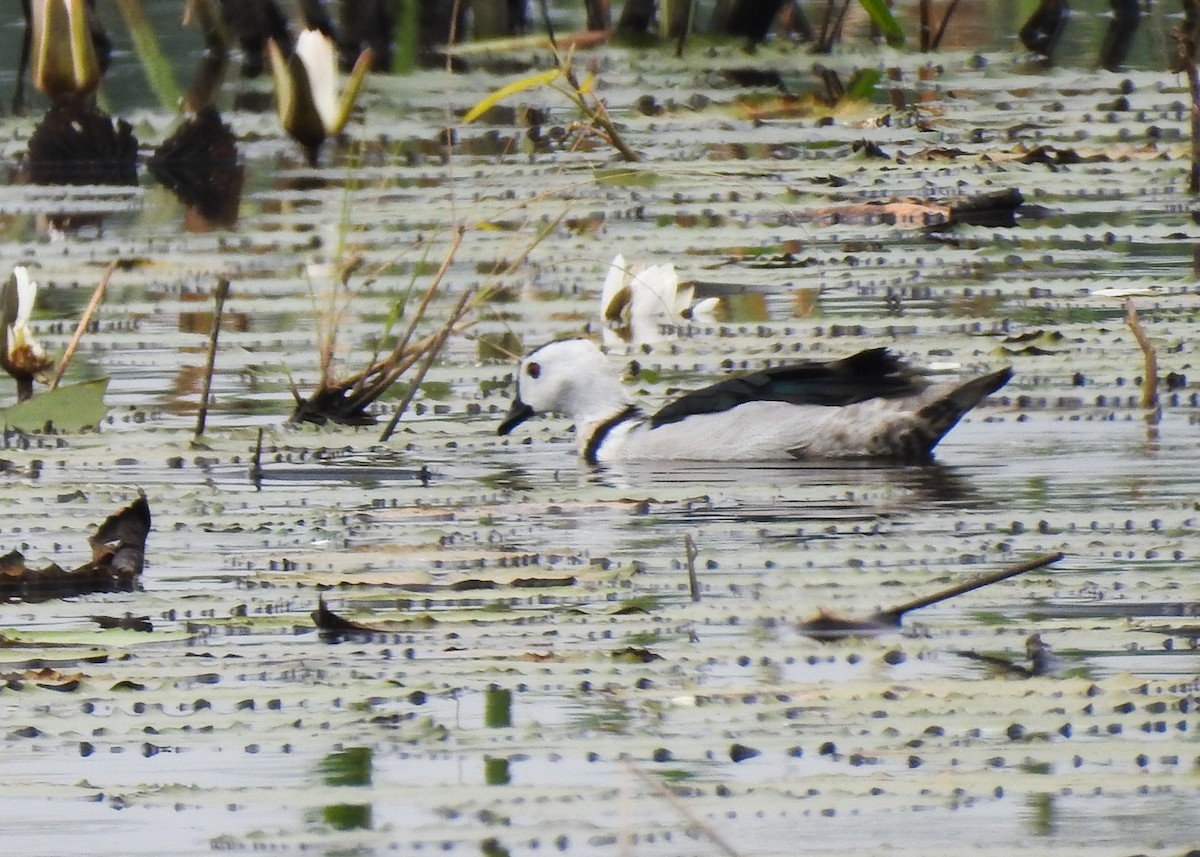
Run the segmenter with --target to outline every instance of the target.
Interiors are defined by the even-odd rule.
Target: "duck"
[[[503,437],[537,414],[558,413],[573,420],[579,454],[589,465],[598,466],[631,461],[780,461],[842,459],[882,459],[914,463],[928,462],[938,442],[965,414],[1011,379],[1010,366],[963,381],[935,384],[913,372],[903,361],[885,348],[872,348],[832,361],[802,361],[732,376],[678,397],[653,414],[634,403],[599,347],[589,339],[557,339],[530,352],[519,364],[514,401],[496,432]]]

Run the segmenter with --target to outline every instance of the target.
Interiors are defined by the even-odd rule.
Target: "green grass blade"
[[[866,11],[872,22],[882,33],[889,46],[897,47],[904,44],[905,39],[902,27],[893,15],[885,0],[859,0],[860,5]]]

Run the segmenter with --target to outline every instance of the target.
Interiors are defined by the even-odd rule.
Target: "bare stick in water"
[[[1128,323],[1143,353],[1144,359],[1144,372],[1141,404],[1144,409],[1156,412],[1150,416],[1153,423],[1157,423],[1159,414],[1158,388],[1158,370],[1156,350],[1140,323],[1137,311],[1132,299],[1126,299],[1125,305]]]
[[[84,333],[90,324],[91,318],[104,296],[109,280],[117,268],[122,264],[122,260],[113,260],[105,269],[100,280],[69,344],[60,363],[57,371],[50,385],[50,390],[56,389],[59,384],[72,357]]]
[[[698,603],[701,599],[701,594],[697,577],[695,563],[698,553],[695,543],[690,534],[685,534],[685,549],[689,588],[692,601]]]
[[[203,435],[205,428],[217,348],[218,339],[222,321],[224,304],[228,296],[230,285],[228,279],[222,278],[218,281],[215,291],[215,307],[211,329],[204,384],[199,406],[197,422],[194,439],[198,439]]]

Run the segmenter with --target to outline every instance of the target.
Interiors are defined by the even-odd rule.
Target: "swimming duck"
[[[913,374],[903,362],[884,348],[869,349],[839,360],[799,362],[734,376],[677,398],[656,413],[648,415],[632,402],[601,350],[587,339],[555,340],[531,352],[520,364],[515,401],[497,432],[503,436],[537,413],[554,412],[574,419],[579,453],[591,465],[635,460],[752,461],[799,459],[888,459],[926,462],[940,439],[974,406],[1012,378],[1010,367],[962,382],[935,385]]]

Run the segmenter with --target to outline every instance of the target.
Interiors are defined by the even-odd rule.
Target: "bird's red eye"
[[[530,377],[535,379],[540,376],[541,368],[539,363],[535,362],[532,362],[526,365],[526,372]]]

